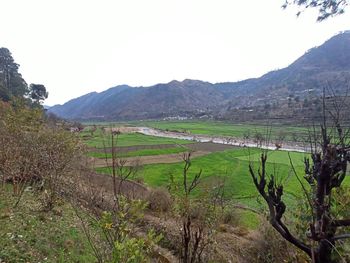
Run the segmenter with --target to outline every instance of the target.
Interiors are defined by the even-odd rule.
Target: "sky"
[[[172,80],[195,79],[212,82],[236,81],[260,76],[272,70],[286,67],[312,47],[318,46],[339,32],[350,29],[350,8],[343,14],[320,23],[316,22],[317,14],[316,10],[306,10],[300,17],[296,17],[297,7],[289,7],[286,11],[281,8],[284,0],[99,0],[0,0],[1,13],[0,18],[0,47],[7,47],[20,67],[20,72],[28,83],[44,84],[49,92],[49,98],[45,101],[46,105],[61,104],[71,99],[93,91],[100,92],[116,85],[127,84],[133,86],[149,86],[159,83],[166,83]]]

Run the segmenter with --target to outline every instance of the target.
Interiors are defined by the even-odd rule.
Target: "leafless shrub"
[[[62,180],[64,176],[69,176],[76,159],[81,151],[81,149],[78,139],[72,134],[65,131],[59,127],[47,127],[41,111],[25,108],[17,108],[7,107],[2,104],[0,106],[1,123],[0,126],[0,142],[2,147],[0,149],[0,174],[3,182],[10,182],[13,186],[13,192],[18,198],[15,207],[19,203],[26,187],[30,185],[45,191],[46,195],[45,202],[45,209],[51,210],[61,189]]]
[[[147,199],[148,205],[149,208],[154,211],[161,212],[167,212],[171,210],[172,209],[173,201],[169,192],[164,188],[156,188],[151,190]]]
[[[180,185],[175,184],[175,190],[183,192],[177,195],[176,201],[178,209],[177,214],[179,215],[181,224],[180,231],[181,236],[180,257],[180,261],[185,263],[194,262],[202,262],[204,255],[209,253],[209,249],[210,245],[213,241],[215,227],[213,227],[215,220],[213,211],[214,207],[211,202],[207,202],[208,199],[197,199],[193,198],[192,193],[197,187],[199,185],[202,171],[200,171],[192,176],[192,179],[189,179],[189,170],[191,166],[191,153],[185,153],[183,156],[184,164],[182,181]]]
[[[239,217],[238,212],[231,208],[226,208],[223,212],[222,217],[221,219],[224,224],[228,224],[230,225],[237,226],[239,222]]]

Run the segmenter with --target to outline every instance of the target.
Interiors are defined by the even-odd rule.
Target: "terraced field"
[[[254,148],[242,148],[226,145],[211,143],[194,143],[190,141],[163,138],[143,135],[135,133],[125,133],[118,136],[116,151],[118,158],[123,158],[127,161],[127,165],[133,165],[137,161],[138,165],[142,165],[143,169],[137,176],[146,183],[144,184],[154,187],[169,185],[169,178],[171,174],[176,180],[180,180],[183,168],[182,157],[184,152],[192,151],[192,164],[190,175],[191,177],[202,168],[203,174],[203,185],[207,186],[225,178],[226,190],[226,194],[236,198],[241,199],[243,203],[255,205],[257,194],[248,171],[249,164],[252,163],[255,167],[259,168],[259,158],[261,150]],[[108,136],[98,129],[92,136],[88,131],[82,135],[85,140],[86,144],[90,146],[89,156],[93,157],[93,163],[97,171],[101,173],[109,173],[110,169],[106,167],[111,166],[111,147],[106,147],[108,140]],[[268,159],[268,169],[271,174],[276,174],[286,185],[286,190],[293,194],[299,192],[299,186],[294,175],[291,174],[289,157],[287,152],[279,151],[270,151]],[[290,155],[294,164],[301,177],[303,172],[303,160],[306,154],[293,152]]]
[[[191,143],[191,141],[175,139],[168,138],[164,138],[152,136],[147,136],[142,134],[136,133],[123,133],[118,136],[116,143],[117,147],[132,146],[142,146],[159,145],[174,144],[178,144],[178,145]],[[82,137],[87,146],[94,148],[102,149],[111,147],[111,138],[110,134],[106,132],[102,132],[101,129],[97,129],[92,136],[89,131],[85,131],[81,133],[81,137]]]
[[[192,164],[188,177],[192,177],[202,169],[202,181],[199,188],[195,194],[213,189],[224,182],[225,196],[233,202],[254,209],[262,209],[261,200],[253,183],[248,168],[251,163],[256,171],[260,165],[259,159],[261,152],[259,148],[238,147],[227,145],[211,143],[195,143],[190,141],[149,136],[133,133],[119,134],[116,151],[118,158],[126,159],[126,165],[138,165],[142,167],[136,176],[137,180],[143,181],[146,186],[153,187],[168,187],[170,183],[170,178],[174,178],[175,182],[181,183],[183,168],[182,156],[184,152],[192,152]],[[267,171],[269,175],[273,175],[277,178],[277,182],[283,184],[285,192],[284,199],[288,204],[295,204],[297,199],[302,195],[301,187],[291,168],[290,157],[299,177],[303,178],[304,168],[303,158],[308,157],[306,153],[279,151],[268,151]],[[94,167],[98,173],[111,174],[111,169],[107,166],[111,166],[111,148],[106,146],[106,136],[101,131],[97,131],[93,136],[87,132],[82,136],[91,149],[89,154],[93,159]],[[245,221],[252,226],[256,225],[256,216],[251,213],[245,213],[241,216],[246,216]]]

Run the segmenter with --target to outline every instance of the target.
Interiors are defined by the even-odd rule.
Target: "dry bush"
[[[239,223],[239,219],[240,221],[239,215],[236,211],[232,209],[227,208],[223,211],[221,221],[222,219],[222,223],[227,224],[234,226],[237,226]]]
[[[46,209],[51,210],[64,184],[64,177],[68,176],[72,173],[73,168],[76,164],[82,149],[78,139],[72,134],[64,131],[62,127],[48,127],[45,122],[43,112],[39,109],[32,109],[24,107],[20,107],[14,108],[9,105],[0,103],[0,166],[0,171],[1,181],[13,184],[13,192],[18,198],[15,207],[19,203],[26,187],[30,185],[45,191],[44,205]]]
[[[173,203],[173,201],[169,192],[164,188],[156,188],[151,190],[149,196],[147,197],[148,205],[149,208],[154,211],[161,212],[167,212],[171,210]]]
[[[266,220],[262,220],[257,237],[254,241],[250,242],[247,248],[241,251],[242,257],[246,259],[246,262],[265,263],[285,262],[302,263],[308,262],[308,258],[306,254],[304,254],[296,249],[279,235],[270,225]]]

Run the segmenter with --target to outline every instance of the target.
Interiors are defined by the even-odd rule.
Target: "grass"
[[[120,134],[118,137],[117,145],[121,147],[125,146],[146,145],[152,145],[173,144],[184,144],[193,143],[192,141],[186,140],[175,139],[158,137],[154,136],[149,136],[137,133],[126,133],[124,134]],[[110,135],[106,134],[105,136],[99,128],[92,137],[88,131],[86,131],[81,133],[81,138],[82,136],[84,142],[90,147],[102,148],[107,147],[111,147],[111,140]]]
[[[248,170],[250,161],[257,171],[259,164],[258,158],[259,158],[261,151],[255,148],[237,148],[237,149],[214,153],[197,158],[193,158],[189,174],[191,178],[202,169],[202,181],[200,186],[194,194],[196,196],[211,189],[217,185],[219,181],[225,180],[225,190],[226,196],[234,201],[255,209],[261,209],[263,203],[253,183]],[[285,193],[284,198],[288,204],[295,202],[295,198],[302,195],[301,188],[296,178],[291,171],[288,154],[287,152],[279,151],[271,151],[268,158],[267,169],[268,174],[276,174],[278,181],[283,183],[285,187]],[[166,186],[170,185],[170,177],[172,176],[177,184],[181,184],[182,180],[182,175],[183,163],[176,163],[172,164],[157,164],[145,165],[139,176],[143,179],[146,184],[153,187]],[[251,229],[257,227],[259,221],[255,213],[244,211],[240,213],[242,225]],[[304,167],[302,161],[304,154],[295,152],[291,152],[290,154],[296,169],[300,177],[302,176]],[[109,173],[108,168],[97,168],[98,172]]]
[[[173,147],[175,148],[157,149],[146,149],[121,153],[117,153],[118,158],[119,157],[129,157],[146,156],[163,155],[168,154],[172,154],[181,153],[187,151],[188,151],[188,149],[183,147]],[[112,158],[112,154],[110,153],[96,152],[90,152],[89,151],[88,156],[98,158]]]
[[[238,225],[245,227],[249,229],[256,230],[260,224],[260,220],[257,214],[254,213],[250,211],[242,210],[238,210],[234,211],[238,214],[239,219],[238,221]]]
[[[297,152],[276,151],[269,151],[268,154],[268,161],[269,163],[282,164],[290,165],[290,161],[289,156],[291,157],[292,162],[294,166],[303,166],[304,164],[304,157],[308,157],[310,155]],[[259,162],[261,156],[260,152],[258,153],[250,154],[243,156],[236,157],[242,161],[246,161]]]
[[[251,163],[257,173],[260,165],[259,161],[261,150],[254,148],[238,148],[222,152],[217,152],[204,156],[193,159],[189,175],[190,178],[194,178],[194,174],[202,170],[202,189],[197,189],[194,195],[199,196],[200,192],[206,191],[210,188],[215,187],[219,181],[225,178],[225,192],[228,197],[240,203],[252,208],[259,209],[265,204],[261,199],[254,185],[248,169]],[[284,186],[284,195],[283,197],[290,209],[295,203],[296,198],[300,198],[303,194],[299,183],[291,168],[289,155],[300,179],[304,173],[304,165],[303,161],[307,154],[294,152],[288,153],[284,151],[271,151],[268,153],[267,172],[268,176],[274,175],[277,183],[282,183]],[[152,122],[135,122],[130,124],[148,126],[165,130],[169,130],[181,132],[188,132],[196,134],[218,135],[239,137],[243,137],[248,130],[251,133],[258,132],[265,134],[267,130],[267,126],[245,124],[243,125],[218,122],[197,122],[156,121]],[[171,176],[180,185],[182,181],[183,162],[171,164],[154,164],[144,165],[142,170],[138,176],[148,185],[152,187],[169,186]],[[281,127],[272,127],[272,135],[277,137],[281,131],[289,137],[294,133],[306,134],[308,129],[300,127]],[[245,213],[242,217],[247,217],[246,224],[251,228],[257,225],[257,220],[255,214],[251,213]],[[97,168],[97,172],[106,173],[110,172],[108,168]],[[165,138],[155,138],[154,144],[161,144],[159,139],[170,140]],[[146,136],[147,140],[152,141],[151,136]],[[131,137],[132,143],[138,143]],[[345,184],[349,184],[349,178]],[[144,143],[138,142],[140,144],[146,145]],[[123,146],[119,142],[118,146]]]
[[[226,178],[226,193],[233,198],[238,198],[240,203],[255,207],[259,207],[256,201],[258,195],[248,170],[249,162],[249,155],[250,155],[252,163],[256,169],[259,167],[258,157],[260,153],[260,149],[237,148],[237,149],[221,152],[214,153],[193,159],[189,175],[191,178],[196,173],[202,169],[202,185],[214,185],[219,179]],[[175,163],[173,164],[155,164],[145,165],[140,175],[146,184],[154,187],[163,186],[168,186],[170,175],[174,177],[176,181],[181,182],[183,163]],[[299,185],[296,178],[291,172],[288,156],[286,152],[278,151],[270,152],[271,159],[268,159],[267,170],[269,174],[275,173],[280,181],[284,183],[287,192],[292,196],[299,191]],[[299,153],[291,153],[292,158],[295,162],[296,169],[301,176],[304,168],[300,161],[305,154]],[[97,168],[98,172],[103,172],[108,173],[108,168]]]
[[[66,262],[94,262],[95,259],[72,209],[69,205],[63,204],[57,208],[56,212],[39,212],[38,205],[38,201],[31,192],[25,192],[22,200],[17,208],[12,208],[16,198],[12,194],[9,188],[0,188],[0,262]]]

